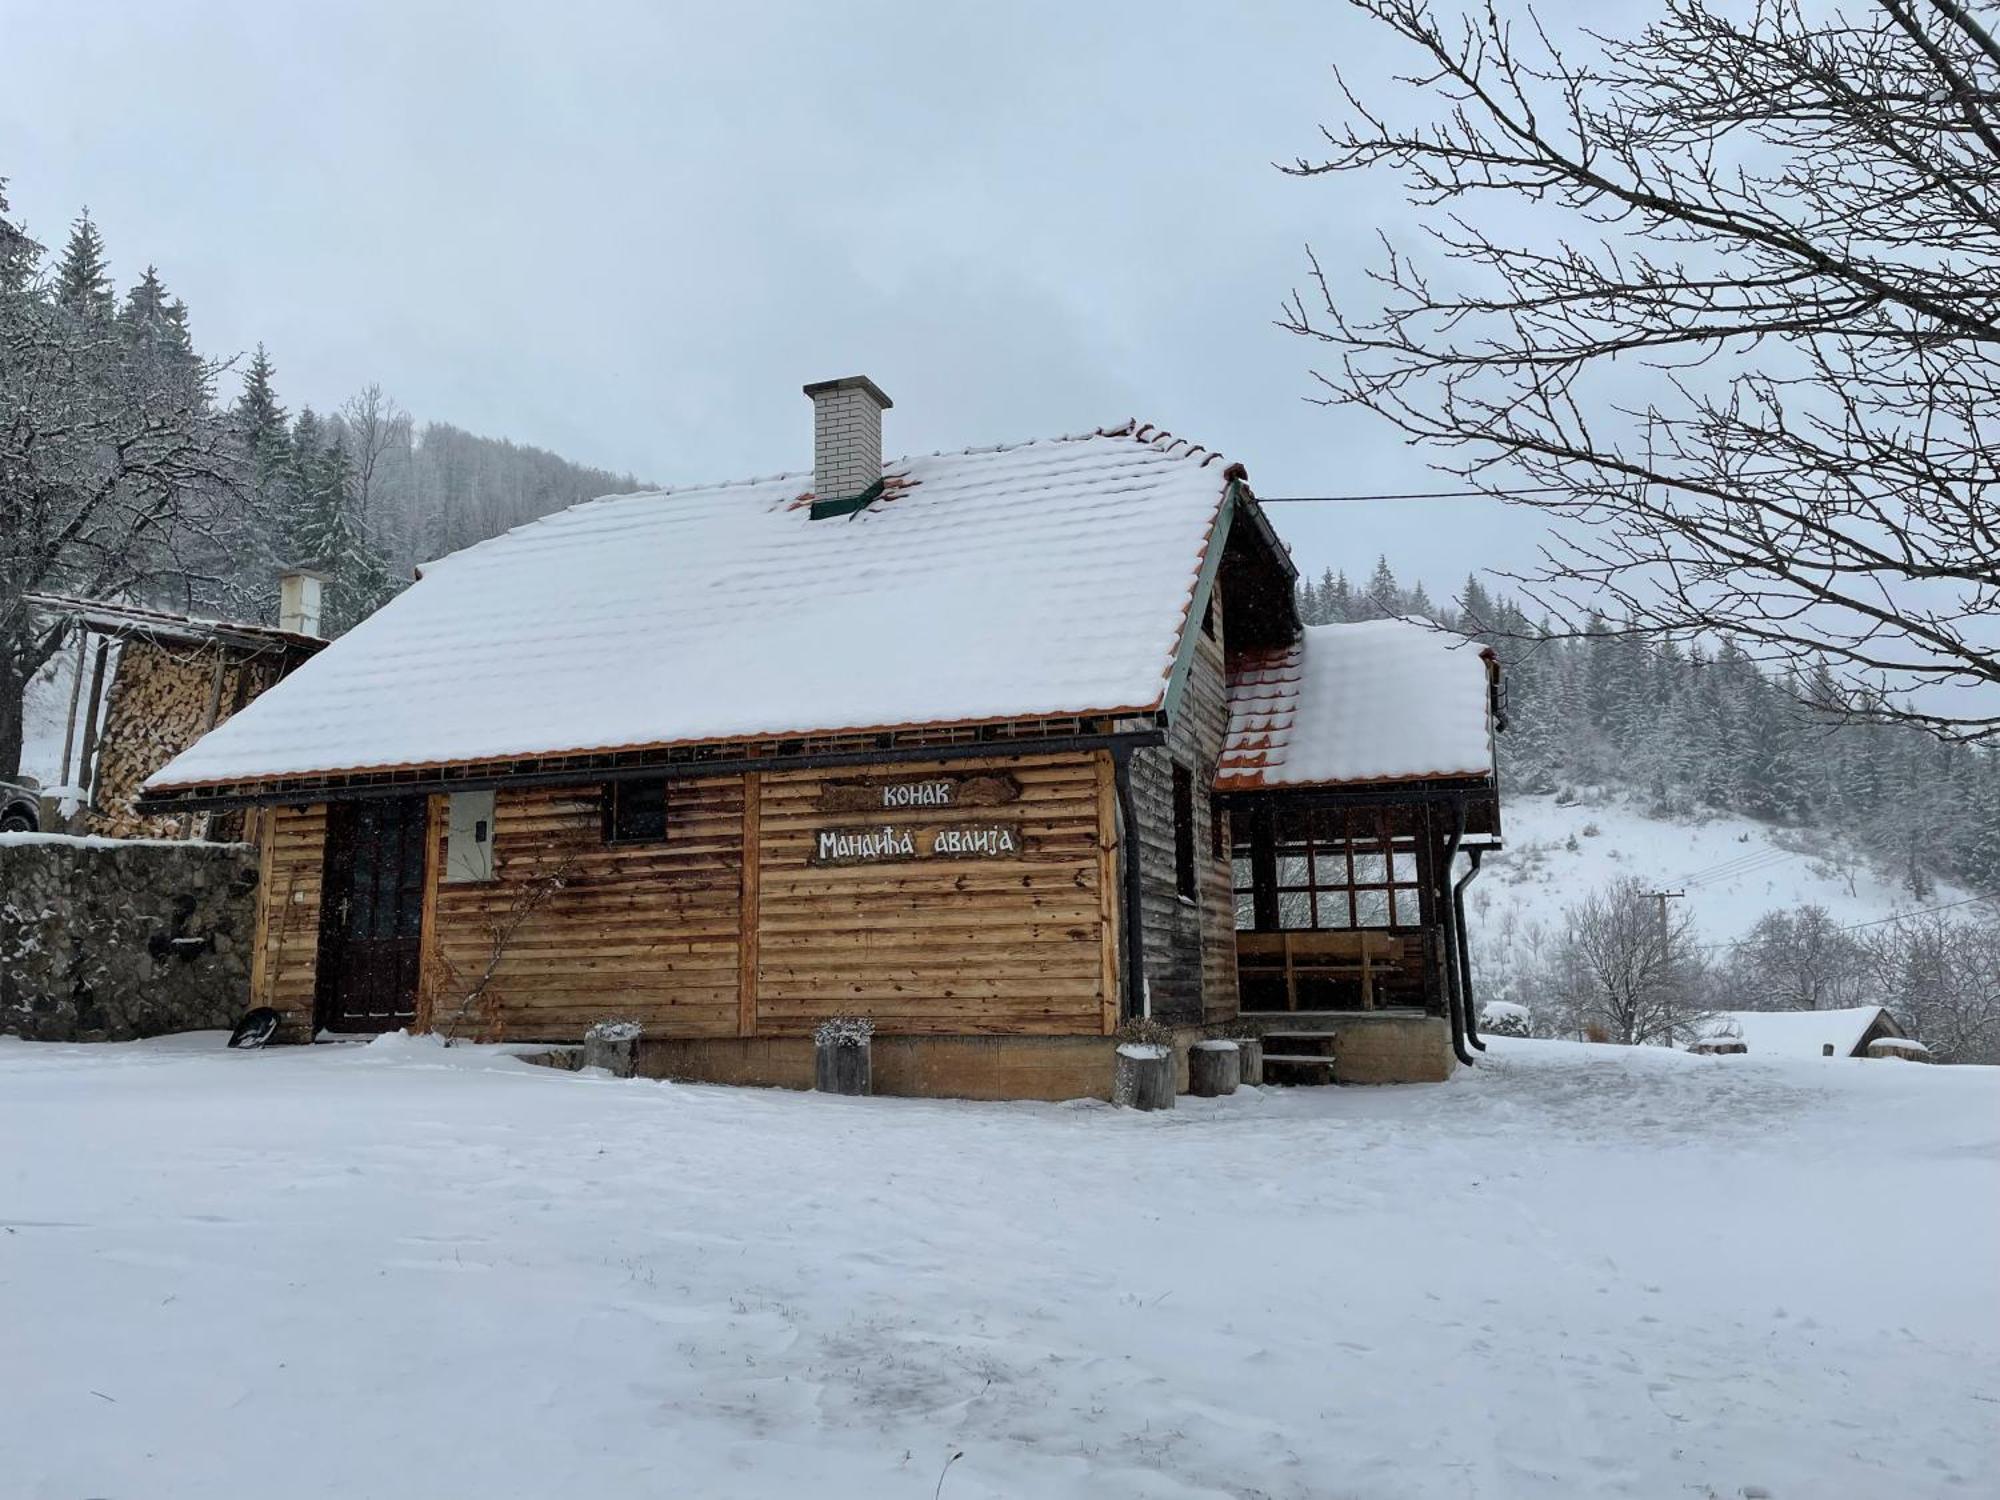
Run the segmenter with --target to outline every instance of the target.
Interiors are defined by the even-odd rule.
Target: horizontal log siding
[[[834,772],[765,772],[762,778],[756,1021],[758,1035],[800,1035],[833,1013],[870,1015],[884,1034],[1101,1034],[1105,1028],[1104,912],[1100,897],[1100,777],[1093,757],[1079,756],[911,763]],[[1021,823],[1026,845],[1021,858],[935,860],[822,867],[808,863],[817,830],[828,825],[866,825],[868,817],[821,810],[818,797],[826,779],[897,779],[934,774],[964,775],[983,768],[1010,774],[1023,784],[1020,801],[996,807],[898,810],[894,823],[920,827],[995,820]]]
[[[1233,908],[1226,845],[1221,860],[1213,856],[1211,789],[1228,722],[1220,588],[1215,593],[1216,636],[1198,634],[1194,657],[1164,746],[1133,753],[1132,790],[1139,824],[1145,973],[1153,1016],[1173,1023],[1196,1023],[1236,1014]],[[1197,896],[1192,902],[1179,895],[1176,878],[1172,783],[1175,763],[1188,767],[1193,774]]]
[[[326,826],[326,806],[318,804],[303,808],[281,806],[270,809],[262,819],[259,906],[251,973],[252,1006],[275,1009],[282,1016],[281,1040],[309,1042],[314,1032],[316,978]]]
[[[456,1031],[485,1038],[575,1040],[597,1019],[637,1019],[651,1036],[721,1036],[737,1034],[743,807],[742,777],[673,780],[668,791],[668,837],[658,844],[604,844],[598,786],[500,790],[495,798],[494,882],[438,885],[425,986],[425,1016],[436,1029],[448,1029],[494,954],[496,930],[521,903],[567,866],[563,887],[536,903],[505,944],[491,983]],[[433,850],[432,871],[444,869],[443,849]]]

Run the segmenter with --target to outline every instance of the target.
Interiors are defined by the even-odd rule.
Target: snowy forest
[[[546,451],[416,418],[373,383],[325,411],[283,395],[276,357],[261,345],[245,357],[203,355],[191,337],[189,309],[151,265],[121,290],[111,273],[112,251],[86,211],[54,254],[13,222],[0,177],[0,407],[11,413],[0,437],[0,780],[19,769],[22,689],[57,645],[25,600],[35,592],[114,598],[223,618],[273,622],[279,567],[308,564],[328,573],[327,626],[338,634],[408,583],[415,565],[583,499],[639,487],[633,478],[574,464]]]
[[[1881,865],[1895,868],[1913,899],[1926,900],[1937,877],[2000,893],[2000,755],[1985,746],[1944,743],[1914,727],[1837,722],[1814,712],[1815,684],[1767,675],[1747,653],[1726,639],[1710,650],[1657,646],[1600,619],[1584,637],[1562,637],[1472,577],[1455,600],[1435,603],[1423,583],[1404,588],[1382,558],[1360,585],[1331,569],[1301,588],[1301,617],[1313,623],[1412,615],[1434,620],[1492,646],[1503,660],[1511,729],[1499,739],[1505,786],[1514,793],[1561,793],[1583,787],[1616,788],[1658,817],[1724,811],[1779,824],[1841,831]]]
[[[1988,903],[1933,903],[1938,880],[2000,893],[2000,755],[1986,747],[1946,743],[1912,726],[1837,722],[1814,711],[1815,684],[1769,674],[1732,641],[1684,653],[1622,633],[1608,620],[1583,637],[1562,636],[1474,578],[1442,604],[1420,583],[1405,587],[1384,557],[1362,583],[1332,569],[1301,586],[1301,614],[1310,624],[1411,615],[1443,623],[1493,647],[1503,660],[1510,728],[1498,741],[1506,791],[1588,802],[1622,798],[1655,819],[1730,814],[1835,837],[1897,880],[1913,914],[1850,930],[1815,905],[1766,912],[1743,941],[1711,944],[1684,914],[1671,914],[1635,879],[1580,893],[1548,928],[1524,934],[1484,976],[1489,997],[1525,1006],[1537,1033],[1639,1043],[1685,1042],[1712,1010],[1825,1009],[1884,1003],[1945,1060],[2000,1063],[2000,930]]]

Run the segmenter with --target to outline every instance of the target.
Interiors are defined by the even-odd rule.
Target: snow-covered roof
[[[90,629],[116,636],[135,635],[150,639],[200,643],[218,642],[255,649],[283,646],[318,652],[327,643],[318,637],[259,624],[186,614],[118,601],[95,600],[57,593],[33,593],[26,595],[27,602],[48,616],[72,619]]]
[[[1835,1057],[1854,1056],[1866,1032],[1886,1013],[1882,1006],[1862,1006],[1841,1009],[1810,1011],[1744,1011],[1716,1013],[1705,1019],[1700,1034],[1705,1038],[1740,1037],[1750,1055],[1820,1057],[1826,1044],[1832,1043]]]
[[[1298,644],[1244,656],[1233,662],[1229,684],[1230,726],[1216,781],[1221,788],[1318,785],[1424,778],[1490,777],[1494,770],[1488,664],[1481,650],[1464,638],[1421,620],[1393,619],[1306,627]]]
[[[1129,424],[1076,437],[888,461],[882,498],[853,516],[810,519],[808,474],[703,488],[613,496],[576,506],[455,554],[424,571],[421,581],[153,775],[148,790],[564,754],[930,725],[1145,712],[1160,707],[1232,470],[1218,455],[1145,425]]]

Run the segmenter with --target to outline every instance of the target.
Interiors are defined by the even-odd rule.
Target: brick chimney
[[[280,598],[279,629],[313,637],[322,637],[321,625],[323,588],[327,575],[314,570],[302,568],[288,568],[279,573]]]
[[[858,511],[874,498],[882,478],[881,414],[894,403],[866,376],[852,376],[805,385],[802,390],[814,403],[814,500],[811,513],[815,519]]]

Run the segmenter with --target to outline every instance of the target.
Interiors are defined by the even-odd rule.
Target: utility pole
[[[1689,893],[1682,890],[1648,890],[1647,895],[1660,904],[1660,942],[1666,945],[1666,904],[1680,900],[1685,900]]]
[[[1658,929],[1661,955],[1665,956],[1667,949],[1669,933],[1669,926],[1667,912],[1667,901],[1674,899],[1684,899],[1686,894],[1684,890],[1655,890],[1644,894],[1658,903]]]

